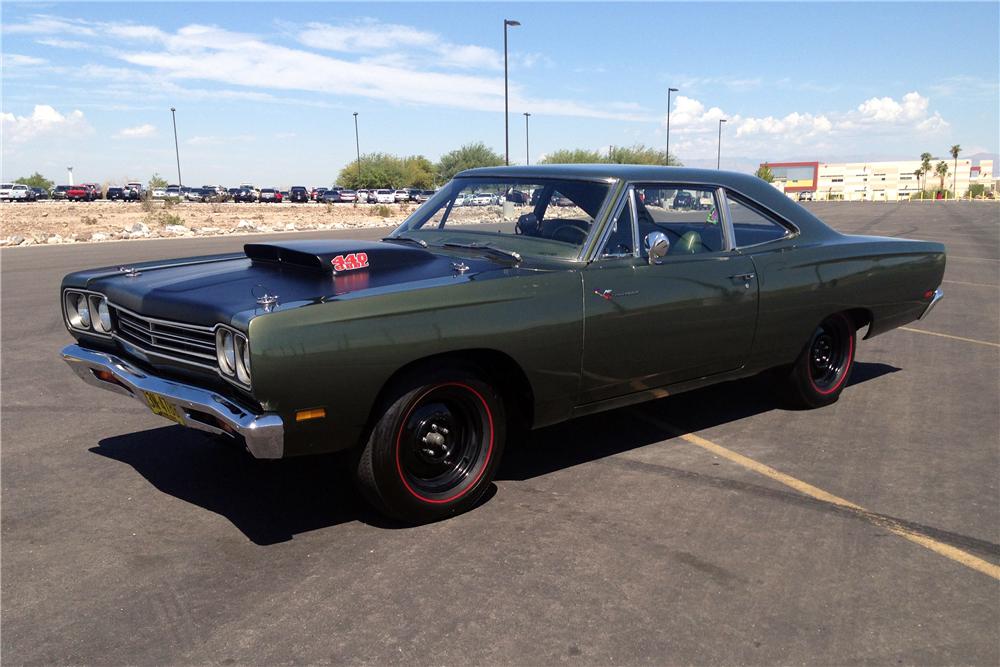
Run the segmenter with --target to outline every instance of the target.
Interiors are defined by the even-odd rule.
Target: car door
[[[741,368],[749,356],[756,327],[758,287],[752,260],[731,250],[731,235],[720,212],[721,195],[714,188],[703,186],[670,186],[657,184],[630,188],[614,217],[598,256],[584,271],[584,345],[581,404],[589,403]],[[671,242],[671,251],[657,263],[650,263],[644,241],[651,232],[663,230]],[[705,208],[703,197],[709,197],[712,204]]]

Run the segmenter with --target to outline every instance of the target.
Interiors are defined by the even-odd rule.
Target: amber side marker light
[[[324,408],[316,408],[318,409],[298,410],[295,417],[297,422],[305,421],[314,419],[325,418],[326,414]]]

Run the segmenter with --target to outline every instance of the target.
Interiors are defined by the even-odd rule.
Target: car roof
[[[837,234],[812,213],[792,200],[773,186],[753,175],[731,171],[650,165],[610,164],[583,164],[483,167],[466,170],[457,174],[455,178],[510,178],[617,179],[633,182],[655,182],[728,187],[752,199],[788,220],[805,231],[824,236]]]

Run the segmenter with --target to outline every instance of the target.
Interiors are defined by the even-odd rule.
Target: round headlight
[[[97,318],[94,322],[94,327],[96,331],[103,333],[110,333],[112,327],[110,311],[105,297],[98,295],[91,295],[89,301],[90,311],[96,314]]]
[[[225,329],[220,329],[217,335],[217,358],[221,371],[229,376],[235,374],[236,360],[236,355],[234,338],[232,333]]]
[[[236,376],[239,381],[247,385],[251,384],[250,373],[250,352],[247,340],[239,335],[237,342]]]
[[[67,318],[71,327],[78,329],[86,330],[90,328],[91,322],[91,318],[87,295],[74,292],[71,292],[66,295],[65,302]]]

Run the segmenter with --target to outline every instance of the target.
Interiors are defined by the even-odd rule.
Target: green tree
[[[667,160],[666,152],[648,147],[642,144],[636,144],[629,147],[621,147],[611,146],[607,155],[602,155],[598,150],[584,149],[561,149],[547,154],[541,163],[548,164],[623,164],[662,165],[680,166],[680,162],[672,156]]]
[[[921,187],[922,190],[926,190],[926,175],[932,171],[931,164],[932,156],[930,152],[925,152],[920,155],[921,164],[921,168],[924,178]]]
[[[961,150],[961,146],[957,144],[950,147],[950,153],[954,160],[953,181],[953,192],[957,194],[957,159]]]
[[[504,158],[500,154],[488,147],[482,142],[476,142],[465,145],[442,156],[436,167],[438,181],[445,182],[450,180],[458,173],[464,170],[479,167],[498,166],[504,164]]]
[[[47,179],[39,173],[36,172],[27,177],[21,177],[13,181],[18,184],[23,184],[33,188],[41,188],[49,192],[54,186],[54,182]]]
[[[944,192],[944,180],[948,173],[949,169],[947,163],[943,161],[939,161],[934,170],[935,174],[940,177],[940,189]]]
[[[435,169],[433,164],[425,157],[421,155],[407,157],[403,159],[404,179],[404,184],[407,186],[422,189],[429,189],[433,187],[435,183]]]
[[[168,184],[167,180],[162,177],[157,173],[154,173],[150,178],[148,182],[148,187],[150,190],[157,189],[165,189]]]
[[[581,149],[560,149],[547,154],[540,162],[543,164],[587,164],[600,163],[604,161],[597,150]]]
[[[774,183],[774,177],[769,164],[766,162],[759,166],[756,172],[756,176],[762,180],[768,183]]]
[[[349,163],[340,171],[337,180],[337,184],[350,189],[367,188],[393,188],[402,187],[405,183],[405,172],[403,160],[397,156],[385,153],[370,153],[362,156],[360,175],[356,160]]]
[[[985,192],[985,185],[981,183],[974,183],[970,185],[966,194],[967,197],[972,198],[982,197]]]

